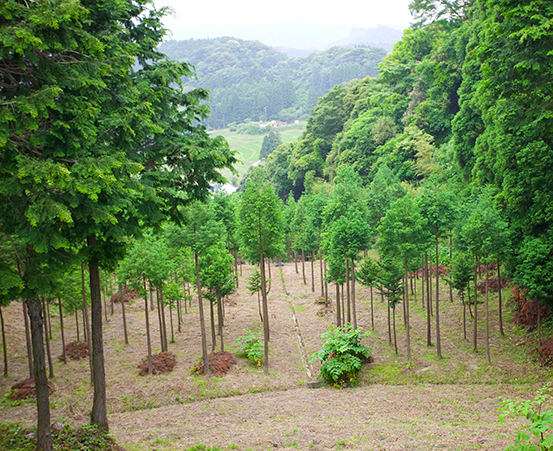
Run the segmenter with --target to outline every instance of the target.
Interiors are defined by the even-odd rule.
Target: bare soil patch
[[[12,385],[11,390],[7,398],[14,401],[24,400],[32,398],[36,398],[36,388],[34,378],[28,378],[23,380]],[[54,391],[54,384],[50,381],[48,381],[48,389],[50,396]]]
[[[226,351],[222,351],[208,355],[208,366],[210,371],[212,375],[219,377],[225,376],[228,372],[232,366],[238,363],[238,361],[235,356],[231,353]],[[192,370],[194,374],[202,375],[205,374],[204,369],[203,363],[200,361]]]
[[[173,353],[169,352],[162,352],[152,356],[151,362],[152,366],[152,374],[154,375],[171,372],[173,370],[176,363],[176,357]],[[149,374],[149,367],[148,358],[146,357],[138,367],[140,371],[139,370],[139,375],[142,376]]]

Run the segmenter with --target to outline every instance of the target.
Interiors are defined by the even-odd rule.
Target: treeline
[[[373,193],[374,199],[366,198],[372,239],[383,240],[395,228],[408,230],[419,215],[438,247],[448,245],[451,238],[457,256],[469,259],[475,268],[477,261],[502,262],[503,273],[521,287],[526,298],[553,305],[553,218],[551,211],[553,196],[552,172],[553,144],[553,82],[549,75],[552,70],[553,33],[547,25],[553,17],[553,5],[534,1],[493,3],[480,0],[473,2],[451,2],[444,0],[428,3],[415,1],[411,6],[418,24],[405,31],[403,39],[380,65],[378,79],[366,79],[332,89],[315,107],[304,134],[296,143],[279,146],[267,159],[265,171],[277,194],[290,205],[309,197],[314,190],[335,191],[340,175],[346,169],[356,176],[364,190]],[[414,252],[408,259],[404,254],[414,241],[397,250],[381,245],[383,256],[392,255],[409,265],[420,260],[420,252]],[[452,207],[441,207],[442,196],[447,196]],[[392,211],[396,220],[386,219]]]
[[[323,52],[314,53],[307,57],[290,59],[284,54],[257,41],[250,41],[226,37],[221,38],[178,41],[167,41],[160,45],[160,50],[173,59],[193,64],[196,70],[197,79],[192,78],[186,79],[186,85],[193,88],[200,87],[211,90],[211,116],[205,123],[212,128],[225,127],[232,123],[239,123],[251,120],[273,120],[290,121],[306,117],[319,98],[335,85],[368,76],[375,77],[378,73],[378,65],[386,54],[386,50],[367,47],[335,47]]]

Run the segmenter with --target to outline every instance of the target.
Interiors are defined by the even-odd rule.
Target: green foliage
[[[282,144],[282,140],[279,132],[271,128],[268,135],[264,137],[261,148],[259,158],[265,161],[269,155],[280,145]]]
[[[120,449],[116,444],[111,435],[99,429],[94,425],[85,425],[75,428],[66,425],[57,433],[52,431],[53,445],[53,449],[61,451],[108,451]],[[32,436],[32,431],[25,429],[21,424],[15,423],[0,423],[0,449],[7,451],[31,451],[36,449],[36,445],[33,441]]]
[[[538,391],[533,400],[521,401],[505,400],[501,402],[500,414],[500,422],[508,415],[524,416],[528,420],[530,420],[530,424],[524,426],[524,429],[517,431],[515,444],[507,447],[504,451],[544,451],[553,450],[553,408],[544,409],[544,404],[551,399],[551,383],[548,383]]]
[[[403,283],[403,276],[404,274],[400,262],[389,257],[382,260],[379,265],[380,269],[379,279],[380,285],[385,289],[384,294],[390,308],[395,309],[396,307],[402,300],[404,288]]]
[[[258,367],[261,366],[262,361],[264,357],[264,354],[262,350],[262,341],[259,334],[252,331],[244,330],[245,335],[237,339],[234,346],[238,347],[238,352],[244,354],[246,358]]]
[[[259,271],[260,270],[255,269],[252,273],[252,275],[246,278],[247,284],[247,289],[250,293],[250,295],[252,295],[257,292],[261,292],[261,275]]]
[[[372,332],[363,333],[359,328],[354,330],[351,324],[341,328],[330,325],[328,332],[321,334],[320,338],[326,340],[320,350],[312,354],[310,362],[318,360],[322,363],[320,376],[327,384],[332,384],[336,387],[352,386],[357,384],[357,374],[361,368],[363,362],[363,358],[369,358],[371,353],[371,349],[365,346],[360,344],[361,340],[371,334]]]
[[[335,47],[322,52],[315,52],[307,57],[290,59],[284,54],[262,43],[229,37],[212,39],[195,39],[183,41],[166,41],[159,48],[172,59],[189,62],[195,66],[198,79],[188,78],[185,82],[188,87],[203,86],[212,92],[213,115],[205,123],[214,128],[225,127],[231,123],[240,123],[249,120],[273,120],[289,121],[306,117],[310,109],[316,105],[317,99],[336,85],[353,80],[377,75],[377,66],[385,55],[385,50],[366,47]]]

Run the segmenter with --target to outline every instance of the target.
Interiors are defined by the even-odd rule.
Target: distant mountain
[[[353,28],[347,38],[338,40],[330,44],[330,46],[346,46],[367,45],[376,48],[384,48],[387,52],[391,52],[394,44],[402,38],[403,31],[379,24],[377,27],[365,29],[359,28]]]
[[[290,58],[308,57],[310,54],[322,50],[320,49],[315,48],[305,49],[300,49],[288,47],[276,46],[275,49],[280,52],[285,54]]]
[[[188,62],[195,66],[198,79],[188,79],[184,81],[189,89],[200,87],[211,90],[211,115],[206,124],[214,128],[223,128],[232,123],[263,120],[276,120],[289,122],[298,119],[304,119],[320,97],[337,84],[378,75],[378,65],[386,54],[386,50],[367,47],[333,47],[325,51],[313,53],[306,57],[292,58],[258,41],[250,41],[229,37],[212,39],[194,39],[182,41],[166,41],[158,49],[173,59]]]

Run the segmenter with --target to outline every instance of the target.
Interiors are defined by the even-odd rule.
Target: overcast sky
[[[281,23],[292,24],[309,24],[338,26],[343,25],[369,28],[380,24],[398,28],[407,28],[411,18],[408,10],[409,0],[366,0],[358,1],[300,0],[275,0],[271,1],[247,0],[187,0],[154,0],[156,7],[169,6],[173,8],[175,14],[165,18],[165,26],[171,30],[175,39],[215,37],[217,26],[226,31],[231,26],[242,26],[254,27]],[[210,36],[201,35],[204,28]]]

